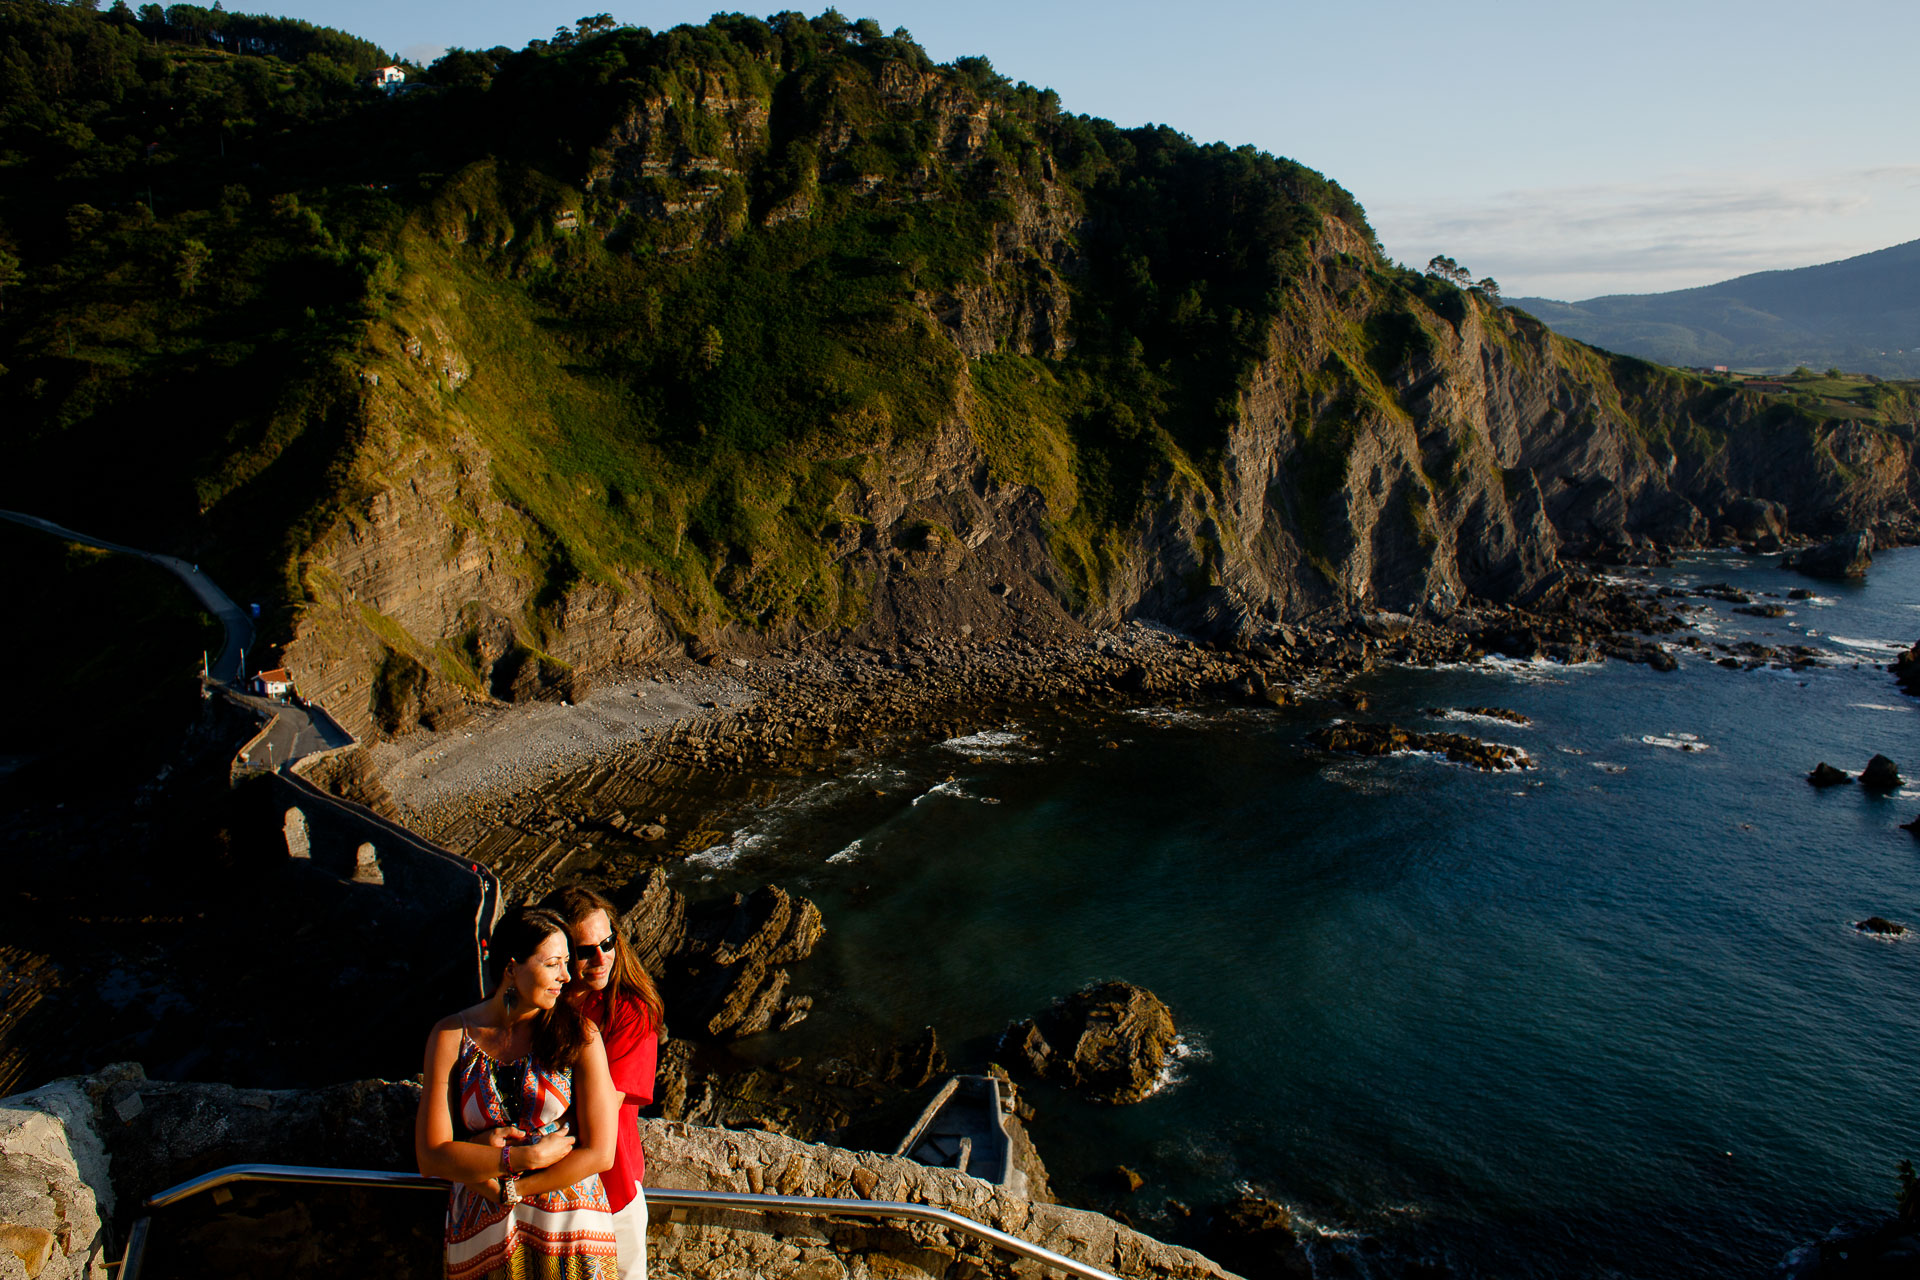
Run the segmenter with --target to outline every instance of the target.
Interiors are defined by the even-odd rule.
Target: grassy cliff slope
[[[480,697],[564,696],[590,671],[680,646],[945,630],[1044,632],[1138,615],[1224,632],[1349,606],[1448,609],[1469,595],[1521,592],[1550,574],[1562,542],[1608,547],[1725,537],[1754,497],[1803,530],[1908,519],[1913,400],[1900,392],[1844,419],[1580,347],[1514,311],[1387,263],[1351,196],[1316,173],[1263,153],[1067,114],[1051,92],[1009,83],[978,58],[936,67],[904,33],[826,15],[728,16],[662,33],[596,24],[523,50],[454,51],[399,96],[357,81],[350,38],[304,29],[273,47],[76,7],[0,4],[0,168],[0,401],[7,407],[0,500],[113,534],[191,547],[248,597],[265,599],[301,681],[361,731],[398,732]]]

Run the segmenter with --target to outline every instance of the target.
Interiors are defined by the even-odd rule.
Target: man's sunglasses
[[[616,945],[616,935],[610,934],[599,943],[572,947],[572,957],[575,962],[586,963],[595,958],[595,953],[612,953]]]

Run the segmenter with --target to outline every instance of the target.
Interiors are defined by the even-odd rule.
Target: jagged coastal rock
[[[1853,777],[1848,773],[1822,761],[1808,774],[1808,782],[1818,788],[1824,788],[1852,783]]]
[[[799,1023],[812,1005],[809,997],[788,995],[789,973],[785,967],[807,957],[825,930],[817,905],[775,885],[690,907],[683,895],[669,885],[665,869],[653,868],[643,873],[622,895],[627,898],[620,921],[650,971],[658,976],[675,1012],[676,1031],[710,1040],[730,1040]]]
[[[256,1090],[147,1080],[138,1065],[122,1064],[92,1076],[69,1078],[0,1101],[0,1209],[19,1230],[0,1234],[5,1242],[32,1240],[49,1255],[35,1280],[106,1280],[137,1206],[149,1194],[228,1163],[278,1163],[410,1171],[417,1084],[363,1081],[317,1090]],[[650,1186],[935,1204],[1120,1275],[1151,1280],[1227,1280],[1227,1273],[1197,1253],[1158,1241],[1095,1213],[1030,1201],[965,1175],[896,1157],[803,1143],[779,1135],[642,1120]],[[436,1191],[369,1192],[238,1183],[225,1207],[205,1199],[155,1216],[149,1240],[149,1274],[169,1276],[303,1273],[382,1276],[384,1280],[433,1280],[442,1274],[444,1194]],[[650,1265],[665,1275],[817,1280],[964,1273],[999,1280],[1031,1275],[1031,1265],[936,1226],[699,1211],[654,1215],[649,1230]],[[0,1254],[0,1274],[23,1275],[10,1254]]]
[[[1908,932],[1906,926],[1876,915],[1854,923],[1854,928],[1863,933],[1889,937],[1905,936]]]
[[[1871,565],[1874,537],[1870,530],[1857,530],[1790,556],[1783,560],[1782,567],[1795,569],[1810,576],[1831,579],[1857,579],[1865,576]]]
[[[1882,793],[1892,792],[1903,786],[1903,779],[1895,762],[1883,755],[1875,754],[1860,775],[1860,783],[1867,790]]]
[[[1147,989],[1116,980],[1077,991],[1008,1031],[1004,1042],[1026,1066],[1045,1079],[1082,1092],[1094,1101],[1117,1105],[1141,1101],[1156,1089],[1178,1038],[1170,1009]]]
[[[1903,689],[1910,694],[1920,697],[1920,640],[1899,655],[1889,668]]]
[[[1503,745],[1485,742],[1467,735],[1447,733],[1424,733],[1389,724],[1360,724],[1343,722],[1318,728],[1307,736],[1314,745],[1329,752],[1370,756],[1380,756],[1417,752],[1429,752],[1444,755],[1448,760],[1491,772],[1533,768],[1532,760],[1523,751]]]

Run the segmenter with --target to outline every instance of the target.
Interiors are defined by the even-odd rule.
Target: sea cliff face
[[[305,601],[285,661],[362,738],[452,721],[477,699],[570,696],[599,673],[679,651],[751,650],[813,638],[1041,636],[1143,618],[1218,637],[1374,609],[1445,616],[1468,598],[1520,599],[1555,575],[1563,552],[1633,560],[1665,547],[1876,526],[1883,542],[1914,536],[1913,423],[1835,418],[1579,345],[1488,298],[1394,268],[1355,213],[1283,172],[1266,189],[1300,184],[1274,242],[1265,320],[1224,305],[1221,281],[1200,274],[1177,306],[1142,284],[1167,314],[1232,317],[1188,323],[1189,345],[1113,337],[1140,268],[1138,218],[1199,219],[1204,183],[1143,212],[1115,193],[1133,153],[1114,143],[1104,169],[1058,155],[1075,144],[1024,100],[908,58],[800,77],[768,55],[699,71],[626,102],[585,149],[577,187],[514,177],[490,160],[461,174],[401,239],[400,305],[371,329],[362,353],[355,497],[300,558]],[[739,349],[764,336],[711,324],[699,342],[670,329],[661,288],[755,287],[768,244],[795,255],[785,270],[893,280],[867,296],[863,350],[906,352],[893,383],[847,391],[860,367],[821,375],[842,407],[790,441],[727,454],[699,453]],[[683,364],[649,366],[691,388],[661,412],[699,416],[684,446],[631,446],[633,386],[606,347],[690,344]],[[951,217],[960,265],[935,271],[903,232],[848,254],[849,226]],[[1246,351],[1206,371],[1179,364],[1230,331]],[[916,164],[882,163],[881,142],[911,135]],[[717,495],[734,505],[723,535],[700,532]],[[1131,378],[1151,391],[1123,405],[1106,383]],[[612,252],[613,267],[567,268]],[[625,294],[583,304],[588,287]]]
[[[1006,476],[983,438],[981,399],[965,381],[932,435],[875,447],[837,496],[841,518],[821,550],[858,600],[842,633],[852,639],[1038,633],[1144,618],[1219,636],[1351,609],[1446,614],[1469,596],[1516,599],[1555,573],[1562,550],[1619,554],[1753,535],[1768,522],[1800,534],[1879,525],[1884,539],[1913,535],[1912,430],[1807,419],[1752,393],[1717,395],[1677,374],[1590,351],[1467,294],[1424,303],[1380,296],[1365,246],[1350,228],[1330,222],[1269,332],[1267,356],[1253,369],[1212,474],[1169,468],[1130,524],[1106,541],[1097,591],[1079,586],[1057,543],[1063,516],[1042,486]],[[391,479],[316,541],[305,562],[312,595],[287,663],[363,737],[448,718],[474,697],[566,696],[574,680],[681,648],[765,643],[747,627],[674,617],[644,574],[551,589],[532,554],[544,537],[537,521],[503,497],[484,443],[451,412],[440,439],[390,439],[378,473]],[[984,304],[918,298],[963,354],[993,345],[1047,349],[1019,307],[993,320]],[[1363,335],[1387,324],[1415,327],[1420,348],[1383,367]],[[409,389],[405,373],[367,389],[368,415]],[[461,353],[445,350],[437,367],[461,367]]]

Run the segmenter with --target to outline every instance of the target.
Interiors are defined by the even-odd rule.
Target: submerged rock
[[[1205,1245],[1208,1255],[1235,1273],[1251,1277],[1274,1277],[1280,1280],[1311,1280],[1314,1274],[1312,1264],[1295,1228],[1290,1210],[1284,1205],[1258,1196],[1246,1195],[1217,1209],[1210,1221]]]
[[[1139,1101],[1152,1094],[1178,1036],[1167,1005],[1145,988],[1116,980],[1076,992],[1009,1030],[1005,1041],[1038,1076],[1081,1091],[1094,1101],[1117,1105]]]
[[[1876,753],[1868,763],[1860,778],[1862,786],[1872,791],[1887,792],[1896,790],[1904,783],[1895,762],[1884,756]]]
[[[1892,937],[1903,936],[1909,932],[1905,926],[1880,916],[1875,915],[1854,923],[1854,929],[1864,933]]]
[[[1468,714],[1487,717],[1501,720],[1518,725],[1526,726],[1532,723],[1531,719],[1523,713],[1509,709],[1486,706],[1475,706],[1460,709]]]
[[[1809,774],[1807,780],[1813,786],[1822,788],[1852,783],[1853,779],[1849,774],[1823,761],[1819,763]]]
[[[1524,753],[1512,747],[1484,742],[1466,735],[1446,733],[1421,733],[1390,724],[1359,724],[1341,723],[1322,727],[1309,735],[1309,741],[1324,750],[1369,756],[1378,756],[1421,751],[1441,754],[1453,762],[1469,764],[1486,771],[1533,768],[1532,760]]]

